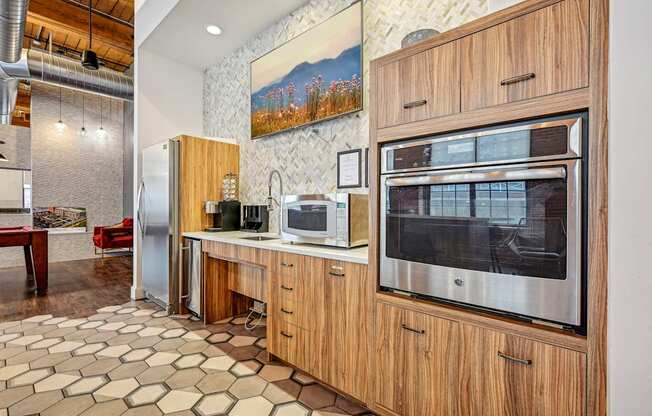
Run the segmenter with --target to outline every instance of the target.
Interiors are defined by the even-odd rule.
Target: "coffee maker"
[[[266,205],[244,205],[243,210],[243,220],[242,231],[257,232],[259,233],[268,232],[269,222],[269,213]]]
[[[231,200],[227,201],[204,201],[204,209],[206,214],[212,215],[213,219],[213,226],[205,229],[205,231],[236,231],[240,229],[241,213],[241,205],[239,201]]]

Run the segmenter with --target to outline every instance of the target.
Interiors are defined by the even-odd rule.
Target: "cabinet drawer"
[[[207,253],[207,254],[217,258],[230,259],[238,259],[238,246],[233,244],[222,243],[213,241],[202,241],[202,251]]]
[[[565,0],[461,39],[461,82],[462,112],[582,88],[588,86],[588,37],[589,19],[588,0]]]
[[[299,328],[287,322],[277,319],[272,326],[272,332],[270,335],[271,340],[270,347],[271,352],[283,360],[296,365],[297,343],[299,336]]]
[[[275,304],[275,308],[272,312],[276,318],[294,325],[298,325],[298,311],[296,307],[296,303],[294,297],[288,296],[281,296]]]
[[[279,276],[284,277],[295,278],[298,276],[299,270],[301,267],[302,260],[302,256],[294,254],[282,252],[276,252],[276,263],[274,268]]]
[[[320,376],[317,371],[318,366],[319,354],[317,354],[319,341],[315,335],[314,331],[307,330],[288,322],[276,319],[271,326],[269,335],[270,339],[269,348],[271,353],[288,362],[316,376]]]
[[[382,128],[451,114],[459,112],[460,105],[459,96],[460,72],[458,54],[458,42],[452,42],[385,65],[378,69],[377,89],[378,93],[377,102],[378,127]]]
[[[297,278],[290,276],[280,276],[277,280],[279,296],[292,297],[293,299],[298,297],[297,293],[301,291],[301,286],[297,284]]]

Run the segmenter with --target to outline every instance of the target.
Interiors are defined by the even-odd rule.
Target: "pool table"
[[[13,227],[9,228],[0,228],[0,247],[23,246],[27,273],[28,278],[34,278],[36,285],[36,294],[42,295],[47,293],[48,285],[48,234],[47,230],[35,229],[31,227]]]

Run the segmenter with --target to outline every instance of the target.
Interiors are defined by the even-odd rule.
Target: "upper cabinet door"
[[[378,90],[377,99],[377,109],[378,127],[382,128],[456,113],[460,110],[459,91],[460,75],[457,41],[449,43],[385,65],[378,69],[377,86]]]
[[[461,39],[462,83],[462,111],[466,111],[587,87],[589,82],[588,73],[589,56],[588,49],[589,15],[589,0],[565,0],[555,4]]]

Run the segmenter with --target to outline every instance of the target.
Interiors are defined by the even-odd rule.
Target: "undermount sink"
[[[276,237],[271,237],[258,235],[256,236],[244,237],[240,237],[240,239],[248,240],[253,241],[264,241],[277,240],[280,238]]]

